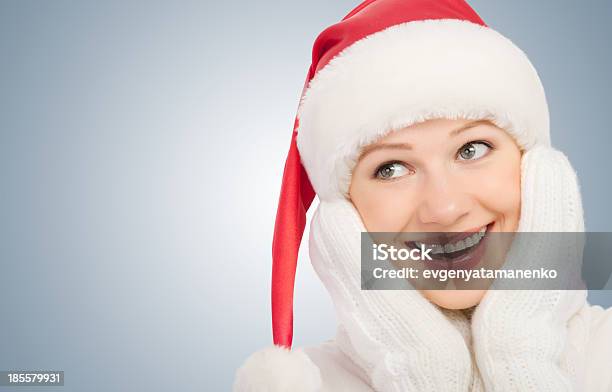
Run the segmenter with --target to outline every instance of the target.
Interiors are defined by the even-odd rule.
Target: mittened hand
[[[568,321],[586,302],[586,291],[582,290],[550,290],[496,290],[494,286],[485,296],[474,313],[472,320],[472,329],[477,363],[487,390],[496,391],[563,391],[572,390],[572,381],[569,376],[560,366],[562,354],[565,347]],[[537,147],[525,153],[522,159],[522,197],[521,216],[518,229],[520,233],[539,232],[584,232],[584,226],[580,196],[575,173],[567,159],[562,153],[551,148]],[[560,245],[559,241],[529,246],[529,234],[521,234],[522,244],[513,243],[505,264],[512,267],[533,268],[539,263],[555,262],[561,269],[564,265],[576,269],[577,258],[581,258],[582,249],[580,241],[570,241]],[[576,279],[577,270],[565,275]]]
[[[310,235],[310,253],[313,265],[332,296],[339,319],[348,337],[338,341],[343,351],[367,373],[376,391],[470,391],[479,382],[474,380],[475,372],[469,348],[469,321],[459,312],[443,312],[427,300],[417,290],[361,290],[361,233],[366,231],[354,206],[347,200],[322,201],[313,219]]]

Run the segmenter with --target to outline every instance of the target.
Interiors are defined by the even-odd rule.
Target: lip
[[[419,238],[415,238],[411,241],[416,241],[424,243],[426,245],[443,244],[448,244],[460,241],[480,231],[484,227],[488,228],[491,224],[489,223],[488,225],[484,225],[476,227],[460,232],[434,233],[430,233],[427,235],[425,235],[429,233],[423,233],[424,236]]]
[[[480,231],[484,227],[488,229],[491,224],[478,226],[465,231],[459,232],[437,233],[418,239],[418,241],[427,245],[438,244],[444,244],[457,242],[466,238]]]
[[[464,270],[472,269],[479,264],[485,252],[487,245],[489,236],[487,234],[489,233],[495,222],[490,222],[486,227],[485,235],[476,247],[475,247],[467,253],[455,258],[449,259],[438,259],[434,258],[433,260],[424,261],[426,268],[439,270],[440,269],[466,269]],[[464,239],[480,229],[482,226],[472,231],[462,233]]]

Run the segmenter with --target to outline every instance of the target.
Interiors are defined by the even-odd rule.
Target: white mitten
[[[477,363],[487,391],[572,391],[572,381],[561,365],[562,354],[566,347],[567,323],[586,303],[586,290],[500,290],[490,289],[474,312],[472,319],[472,329]],[[584,224],[577,178],[567,158],[560,152],[548,147],[537,147],[525,153],[522,159],[522,202],[518,232],[584,232]],[[543,243],[528,247],[519,247],[515,241],[507,257],[506,266],[528,268],[542,260],[551,261],[575,269],[569,276],[575,278],[576,260],[583,255],[579,240],[566,242],[560,246],[558,241],[552,241],[555,245]],[[533,238],[522,234],[521,239]]]
[[[461,312],[442,311],[427,300],[416,290],[361,290],[360,235],[366,230],[354,206],[348,200],[324,201],[320,204],[313,218],[310,233],[310,256],[315,269],[326,286],[334,302],[342,333],[338,338],[338,344],[345,354],[364,370],[376,391],[466,391],[478,388],[479,380],[474,379],[476,372],[470,352],[469,322]]]

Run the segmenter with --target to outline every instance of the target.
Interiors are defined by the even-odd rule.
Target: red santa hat
[[[394,130],[433,118],[487,119],[514,136],[521,147],[526,150],[540,144],[549,145],[549,116],[544,90],[537,73],[525,54],[509,40],[487,26],[464,0],[365,0],[339,22],[325,29],[314,42],[311,64],[296,117],[288,155],[285,166],[273,240],[272,303],[273,338],[275,345],[291,348],[293,332],[293,294],[298,251],[306,221],[306,213],[315,195],[324,200],[347,196],[350,176],[361,148]]]

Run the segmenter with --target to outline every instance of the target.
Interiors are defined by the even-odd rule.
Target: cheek
[[[368,231],[375,232],[397,232],[402,231],[406,224],[411,218],[414,213],[414,203],[410,203],[409,200],[415,200],[414,189],[403,189],[400,187],[387,187],[379,185],[365,186],[359,189],[351,199],[360,214],[364,224]]]
[[[505,159],[500,159],[499,163],[479,173],[474,178],[472,182],[476,190],[475,194],[481,205],[494,214],[503,215],[509,221],[517,219],[520,212],[520,202],[521,198],[520,185],[520,158],[512,157]]]

